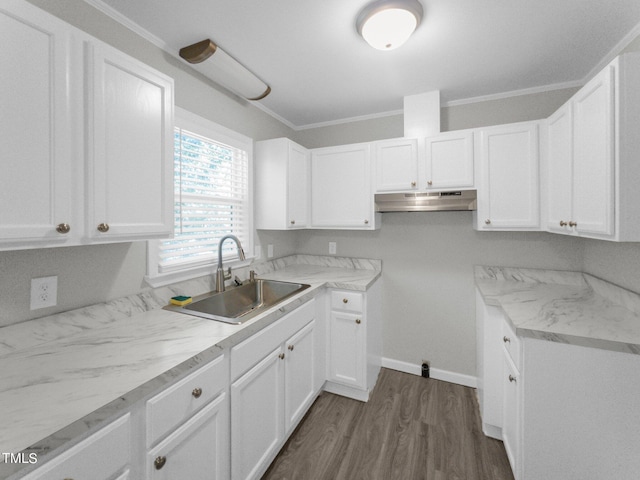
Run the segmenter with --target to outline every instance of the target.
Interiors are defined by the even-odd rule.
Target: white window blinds
[[[218,242],[223,235],[234,234],[239,238],[248,255],[251,251],[251,222],[249,169],[250,147],[238,142],[225,142],[228,138],[226,134],[216,135],[215,130],[202,135],[202,129],[197,133],[188,128],[194,125],[190,122],[181,122],[178,117],[174,133],[175,151],[174,161],[175,217],[174,238],[157,242],[150,252],[155,249],[156,265],[149,269],[149,277],[188,270],[217,262]],[[228,242],[223,245],[223,257],[226,261],[238,258],[234,242]]]

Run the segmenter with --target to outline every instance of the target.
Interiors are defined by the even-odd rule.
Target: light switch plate
[[[329,254],[331,254],[335,255],[337,251],[337,246],[336,242],[329,242]]]
[[[35,278],[31,280],[31,286],[30,309],[34,310],[54,306],[57,304],[57,276]]]

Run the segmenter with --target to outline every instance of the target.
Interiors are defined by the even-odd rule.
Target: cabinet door
[[[477,217],[480,229],[511,229],[534,230],[539,228],[538,129],[537,123],[524,123],[488,128],[480,131],[480,149],[482,176],[482,187],[479,191]]]
[[[313,321],[286,342],[285,360],[285,431],[289,433],[302,417],[306,411],[314,397],[315,391],[315,321]]]
[[[72,91],[75,74],[72,70],[70,27],[25,2],[9,1],[0,4],[0,62],[2,66],[0,97],[3,112],[0,116],[0,146],[2,150],[2,173],[0,177],[0,243],[42,240],[53,243],[68,242],[78,228],[72,217],[73,189],[76,152],[72,151],[71,134],[82,135],[82,129],[71,124]],[[56,226],[67,223],[72,230],[68,233],[57,233]]]
[[[308,226],[309,206],[309,154],[307,150],[289,141],[288,152],[289,152],[288,165],[288,196],[287,203],[288,217],[287,222],[289,228],[302,228]]]
[[[417,140],[413,139],[400,139],[374,143],[375,173],[375,192],[401,191],[409,191],[418,189],[418,157]]]
[[[366,332],[362,314],[332,312],[330,324],[330,366],[329,379],[345,385],[366,388],[365,381],[365,362],[366,358],[365,345]]]
[[[503,426],[502,433],[505,449],[516,480],[520,478],[518,471],[519,466],[520,428],[520,420],[519,416],[520,406],[519,383],[521,380],[520,376],[508,357],[508,355],[505,350],[503,373]]]
[[[89,135],[87,157],[88,167],[87,190],[88,196],[87,235],[95,239],[109,238],[126,239],[166,237],[173,232],[173,84],[172,80],[138,61],[105,45],[87,43],[88,57],[88,120]]]
[[[312,219],[312,226],[319,227],[327,227],[364,229],[373,228],[374,221],[373,210],[373,198],[371,189],[370,160],[369,145],[360,144],[320,149],[312,151],[311,160],[312,196],[311,205]]]
[[[551,116],[546,123],[547,133],[547,155],[546,159],[547,183],[547,227],[550,231],[567,233],[569,229],[568,224],[572,219],[573,165],[573,124],[571,103],[568,103]]]
[[[614,156],[613,133],[613,82],[614,70],[610,65],[580,90],[574,98],[574,159],[573,220],[577,223],[576,230],[583,233],[613,235],[614,190],[613,167]]]
[[[237,479],[255,478],[261,472],[266,460],[274,455],[284,435],[283,429],[284,423],[282,415],[284,407],[283,366],[284,353],[279,347],[231,385],[231,446],[232,478]]]
[[[210,404],[180,427],[155,448],[148,452],[146,460],[147,479],[152,480],[173,480],[177,479],[204,480],[221,480],[229,478],[229,426],[227,394],[223,393]]]
[[[428,189],[449,189],[453,188],[468,189],[474,187],[474,166],[473,143],[473,131],[465,132],[451,132],[426,139],[426,181],[424,186]]]

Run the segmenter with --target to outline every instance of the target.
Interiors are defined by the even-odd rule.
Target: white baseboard
[[[462,374],[434,368],[430,368],[430,378],[449,382],[473,388],[477,388],[477,378],[473,376]],[[420,376],[422,373],[421,365],[412,364],[407,362],[382,357],[382,367]]]

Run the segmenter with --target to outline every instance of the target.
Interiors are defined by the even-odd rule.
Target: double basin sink
[[[171,305],[165,308],[175,311],[199,317],[234,324],[241,324],[290,297],[310,287],[310,285],[297,283],[271,280],[257,279],[232,288],[222,292],[206,294],[195,298],[195,301],[184,306],[175,306]]]

